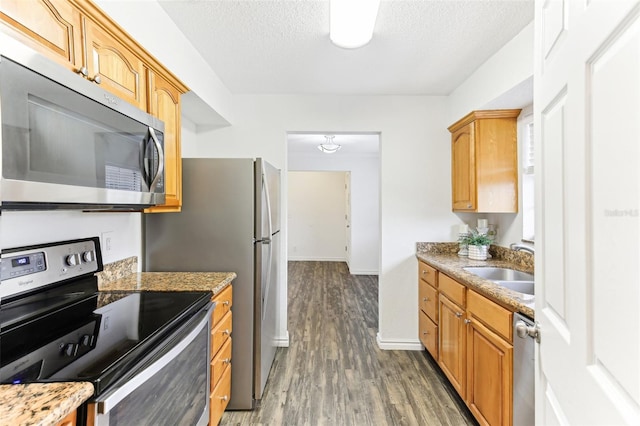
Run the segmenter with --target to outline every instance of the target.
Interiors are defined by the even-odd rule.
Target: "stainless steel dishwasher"
[[[535,370],[534,359],[535,340],[537,336],[537,331],[534,321],[523,315],[515,313],[513,320],[513,420],[513,426],[527,426],[535,424],[534,379]]]

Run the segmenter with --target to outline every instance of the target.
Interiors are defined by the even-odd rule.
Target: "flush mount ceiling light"
[[[365,45],[371,40],[379,7],[380,0],[330,0],[330,38],[333,43],[340,47],[347,48],[357,48]]]
[[[333,135],[326,135],[325,138],[326,138],[326,142],[317,146],[320,151],[324,153],[331,154],[336,152],[341,149],[341,145],[336,144],[334,141],[335,136]]]

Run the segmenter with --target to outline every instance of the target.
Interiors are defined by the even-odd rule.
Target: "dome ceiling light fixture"
[[[325,135],[324,137],[326,138],[326,142],[319,145],[317,147],[320,151],[324,153],[331,154],[336,152],[341,149],[342,146],[334,142],[335,135]]]
[[[365,45],[371,40],[380,4],[380,0],[330,0],[330,38],[333,43],[339,47],[351,49],[361,47]]]

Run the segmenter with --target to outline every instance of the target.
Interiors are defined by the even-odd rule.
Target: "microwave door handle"
[[[149,127],[149,132],[158,152],[158,169],[156,174],[153,180],[150,185],[150,192],[154,192],[156,188],[164,170],[164,155],[162,146],[158,140],[157,135],[156,137],[155,130],[151,127]]]

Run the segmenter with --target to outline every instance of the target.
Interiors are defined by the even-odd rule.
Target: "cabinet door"
[[[20,41],[75,72],[82,67],[82,57],[81,20],[80,13],[67,0],[1,0],[0,5],[0,21],[2,30]]]
[[[180,211],[181,207],[182,166],[180,135],[181,130],[180,93],[168,80],[155,72],[149,70],[149,113],[163,121],[165,125],[164,134],[165,176],[165,185],[166,197],[164,205],[151,208],[145,212],[157,212]]]
[[[92,21],[85,19],[84,35],[87,57],[86,61],[88,72],[88,78],[100,84],[104,89],[143,110],[147,110],[145,71],[144,63],[126,46]]]
[[[465,379],[466,369],[465,356],[466,352],[465,316],[464,310],[452,302],[445,295],[439,294],[439,353],[438,362],[441,368],[461,397],[465,397],[465,389],[466,383]]]
[[[436,359],[438,358],[438,352],[437,348],[438,340],[438,328],[436,324],[423,312],[419,312],[419,337],[423,345],[432,356]]]
[[[455,131],[452,135],[452,207],[454,211],[474,211],[476,208],[476,187],[475,164],[474,127],[473,122]]]
[[[507,426],[512,424],[512,385],[513,347],[508,343],[472,317],[468,325],[467,344],[467,403],[472,413],[481,425],[502,425]]]

